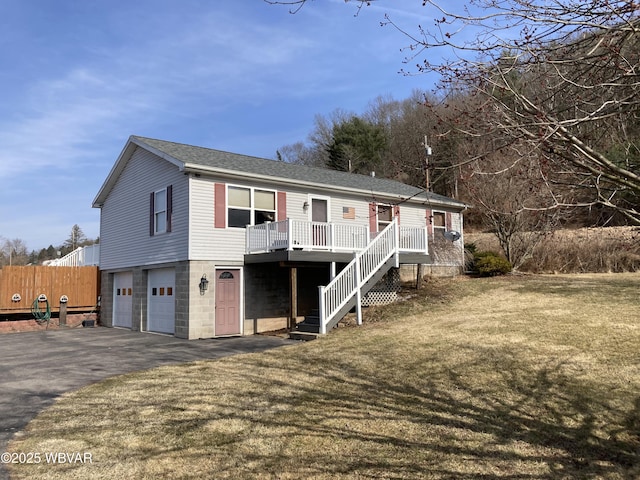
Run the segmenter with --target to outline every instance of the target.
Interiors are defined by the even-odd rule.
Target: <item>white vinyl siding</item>
[[[207,178],[190,178],[191,199],[190,230],[190,260],[208,260],[229,265],[243,265],[245,250],[245,230],[236,228],[214,228],[214,211],[215,201],[214,197],[215,183],[222,183],[218,180]]]
[[[105,201],[101,211],[101,270],[187,260],[188,244],[188,178],[181,173],[177,167],[145,150],[137,148]],[[149,200],[150,194],[167,188],[172,184],[172,232],[150,237],[149,227],[150,219]]]

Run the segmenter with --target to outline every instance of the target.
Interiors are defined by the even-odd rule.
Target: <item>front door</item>
[[[328,198],[322,197],[311,197],[311,210],[312,230],[311,234],[312,244],[315,247],[327,247],[329,244],[329,233],[328,229],[329,215],[329,202]]]
[[[241,277],[239,269],[216,269],[215,294],[215,336],[236,335],[241,335],[241,314],[240,281]]]

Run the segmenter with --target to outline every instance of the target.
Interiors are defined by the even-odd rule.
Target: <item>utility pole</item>
[[[425,187],[426,191],[431,191],[430,178],[429,162],[429,158],[432,154],[432,149],[428,143],[428,139],[427,135],[424,136],[425,158]]]
[[[432,149],[428,143],[428,139],[427,135],[424,136],[425,158],[424,168],[425,172],[425,189],[428,193],[431,189],[430,180],[429,162],[429,158],[432,154]],[[422,288],[423,284],[424,269],[424,265],[420,263],[417,267],[416,289],[419,290]],[[427,221],[431,221],[429,218]]]

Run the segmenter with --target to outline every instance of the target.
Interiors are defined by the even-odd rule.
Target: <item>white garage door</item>
[[[131,328],[132,326],[132,292],[133,276],[132,272],[123,272],[114,274],[113,318],[113,326]]]
[[[148,307],[147,330],[153,332],[175,334],[175,269],[166,269],[150,270],[148,276]]]

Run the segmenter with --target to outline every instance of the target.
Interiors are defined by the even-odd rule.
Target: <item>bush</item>
[[[509,261],[495,252],[490,251],[474,252],[473,271],[482,276],[494,276],[507,274],[512,271],[512,266]]]

